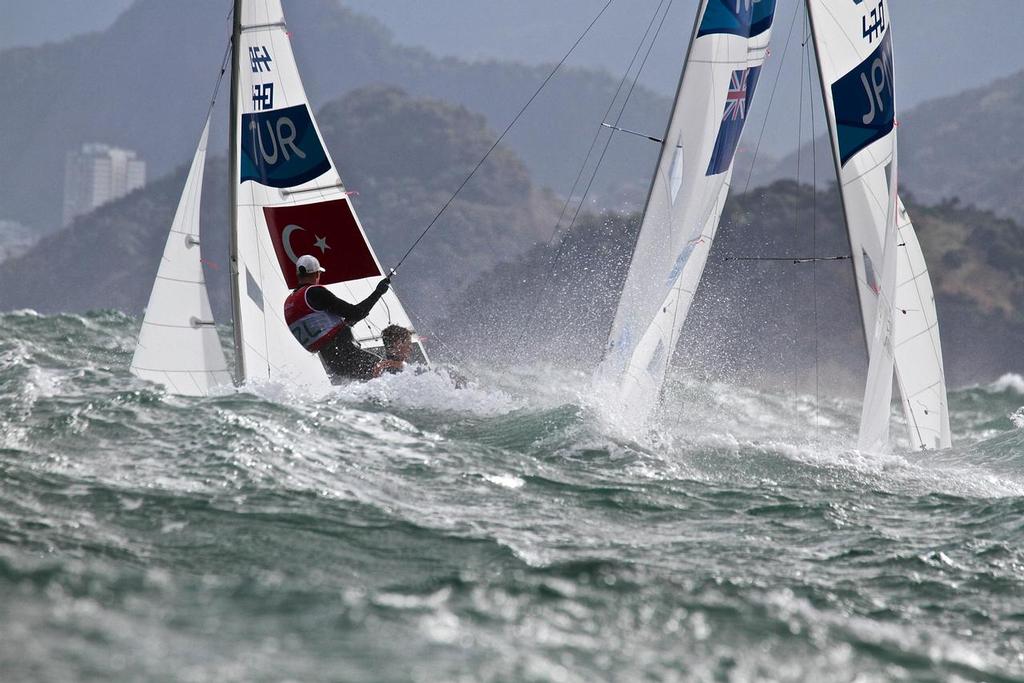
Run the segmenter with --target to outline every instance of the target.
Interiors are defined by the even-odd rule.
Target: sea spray
[[[313,396],[301,388],[255,384],[200,400],[174,397],[126,372],[139,321],[115,312],[52,316],[21,313],[3,315],[0,338],[0,664],[5,680],[640,680],[1019,680],[1023,678],[1024,438],[1005,416],[1020,414],[1021,392],[1003,379],[950,393],[955,448],[941,452],[858,453],[854,449],[857,403],[673,376],[656,420],[630,435],[611,430],[588,400],[586,373],[549,367],[519,367],[510,373],[463,367],[471,386],[461,390],[447,373],[406,373]]]

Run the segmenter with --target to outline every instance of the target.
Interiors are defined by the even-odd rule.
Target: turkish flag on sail
[[[331,284],[382,275],[380,270],[358,225],[348,198],[296,206],[264,207],[265,217],[283,275],[290,289],[297,287],[296,262],[299,257],[308,254],[315,256],[325,270],[321,277],[321,284]]]

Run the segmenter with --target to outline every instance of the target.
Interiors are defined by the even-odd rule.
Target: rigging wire
[[[785,62],[799,10],[802,3],[798,2],[795,6],[789,30],[783,50],[778,70],[777,70],[762,124],[761,131],[760,131],[746,181],[744,187],[744,194],[748,191],[756,161],[763,138],[776,91]]]
[[[232,45],[232,40],[229,38],[218,77],[215,84],[208,108],[207,115],[207,119],[211,115],[217,99],[219,92],[222,83],[230,61]]]
[[[601,134],[605,128],[611,129],[593,169],[566,230],[570,230],[574,225],[591,189],[597,174],[606,155],[615,131],[618,127],[635,88],[663,26],[674,0],[660,0],[627,66],[605,113],[597,127],[587,153],[564,203],[558,219],[546,243],[549,248],[560,231],[562,221],[570,205],[581,180],[589,164]],[[616,115],[614,124],[608,126],[607,121],[631,72],[646,42],[648,47]],[[549,258],[545,270],[549,275],[560,258],[563,251],[559,247]],[[526,327],[524,326],[513,348],[520,351],[526,335]],[[538,295],[538,299],[543,300],[546,296],[550,282],[549,278]],[[648,38],[660,13],[663,15],[653,36],[648,44]]]
[[[808,59],[807,69],[808,87],[810,100],[811,144],[812,179],[812,196],[811,209],[812,215],[811,238],[811,252],[815,259],[811,265],[813,326],[814,344],[814,376],[815,392],[814,415],[814,428],[815,440],[818,440],[819,434],[820,381],[819,370],[819,337],[817,295],[817,251],[816,247],[817,235],[817,185],[816,162],[816,137],[814,108],[814,94],[812,64],[812,60]],[[809,16],[808,18],[808,32],[809,30]]]
[[[614,126],[618,127],[633,92],[643,71],[670,11],[674,0],[670,0],[662,16],[657,29],[648,46],[647,50],[617,115]],[[596,178],[597,174],[610,146],[615,130],[606,140],[603,148],[579,203],[575,211],[567,229],[571,229],[574,225]]]
[[[800,84],[800,90],[798,116],[797,156],[797,166],[796,181],[799,188],[801,178],[802,145],[803,137],[804,93],[804,66],[807,55],[807,46],[806,21],[802,21],[801,59],[798,77]],[[793,315],[793,321],[794,337],[791,345],[795,355],[792,362],[793,382],[793,404],[794,416],[799,415],[799,367],[798,363],[799,351],[797,341],[799,335],[800,317],[794,308]],[[793,229],[794,242],[800,244],[799,226],[801,214],[797,206]],[[806,11],[803,16],[806,18]]]
[[[549,245],[557,235],[563,219],[588,165],[601,134],[620,94],[647,39],[660,11],[666,0],[660,0],[659,4],[652,16],[643,36],[639,42],[623,75],[619,82],[615,92],[609,103],[608,107],[601,119],[601,123],[596,129],[587,153],[567,196],[553,230],[548,240]]]
[[[777,89],[782,75],[796,22],[802,3],[798,1],[795,5],[786,39],[771,90],[764,117],[757,139],[743,190],[744,195],[749,191],[753,173],[765,133]],[[792,260],[787,258],[769,259],[760,259],[753,257],[728,257],[724,260],[748,261],[757,260]],[[727,226],[723,225],[719,227],[719,233],[725,230]],[[802,67],[801,69],[801,83],[802,81]]]
[[[451,195],[394,267],[390,271],[390,275],[394,275],[408,257],[462,190],[468,183],[533,102],[571,55],[612,3],[615,0],[608,0],[605,4],[531,96],[459,186]]]
[[[725,257],[723,261],[768,261],[789,262],[795,264],[812,263],[822,261],[835,261],[848,260],[852,257],[849,255],[838,255],[834,256],[820,257],[815,256],[807,257],[794,257],[790,256],[782,257]]]

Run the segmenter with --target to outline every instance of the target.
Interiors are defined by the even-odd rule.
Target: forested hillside
[[[867,361],[849,260],[797,265],[787,261],[735,261],[734,256],[831,256],[849,253],[836,191],[813,192],[809,186],[781,180],[771,186],[731,197],[682,339],[675,362],[711,376],[795,382],[808,391],[814,367],[832,383],[858,392]],[[553,250],[539,245],[513,263],[503,264],[475,281],[440,329],[449,346],[471,348],[479,356],[498,339],[514,341],[502,357],[540,357],[555,363],[591,368],[599,357],[607,335],[639,221],[639,215],[608,214],[581,219]],[[1020,365],[1020,342],[1024,334],[1024,230],[1014,222],[953,202],[930,206],[906,198],[928,262],[935,291],[949,380],[954,384],[993,378]]]
[[[322,131],[346,182],[367,232],[382,261],[390,266],[401,256],[495,139],[482,116],[460,107],[412,97],[394,89],[371,86],[327,105],[318,116]],[[111,307],[136,313],[144,308],[187,170],[182,169],[78,220],[68,228],[46,238],[21,257],[0,264],[0,309],[33,308],[42,311],[77,311]],[[430,319],[446,308],[451,296],[484,270],[520,254],[538,240],[547,238],[556,219],[554,200],[536,188],[518,157],[500,146],[408,259],[395,285],[411,312]],[[214,309],[222,319],[229,309],[227,275],[227,193],[225,160],[220,157],[208,161],[202,208],[203,254],[208,264],[207,277]]]

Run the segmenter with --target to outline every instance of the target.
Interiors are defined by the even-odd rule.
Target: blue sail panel
[[[831,88],[835,110],[836,130],[840,154],[841,165],[845,165],[850,159],[867,146],[883,138],[893,130],[895,122],[893,68],[890,33],[886,32],[885,36],[873,52],[862,62],[835,82]]]
[[[745,37],[754,37],[766,31],[771,27],[775,10],[776,0],[709,0],[697,34],[698,37],[713,34],[730,34]]]
[[[240,137],[240,182],[252,180],[264,185],[277,188],[285,188],[300,185],[317,177],[330,170],[331,165],[314,126],[307,106],[303,104],[281,109],[242,114]]]

